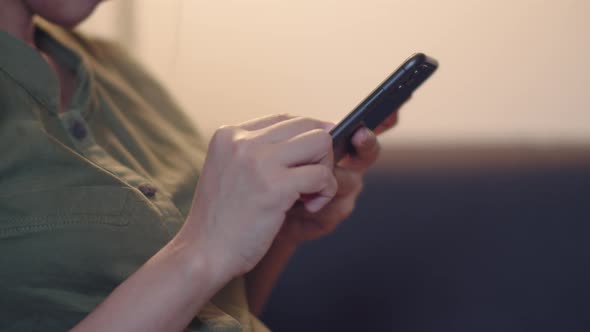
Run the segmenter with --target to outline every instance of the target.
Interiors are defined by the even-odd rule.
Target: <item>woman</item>
[[[70,30],[91,13],[100,0],[3,0],[0,17],[0,217],[0,326],[3,330],[152,331],[265,331],[265,327],[255,317],[261,310],[280,271],[301,242],[325,235],[350,214],[362,185],[362,173],[376,160],[379,146],[374,134],[365,128],[358,131],[352,139],[359,153],[333,167],[329,123],[286,115],[273,115],[217,130],[205,155],[205,144],[164,90],[120,49],[106,42],[88,39]],[[392,126],[397,119],[393,116],[378,132]]]

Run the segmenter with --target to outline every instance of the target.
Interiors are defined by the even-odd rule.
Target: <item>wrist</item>
[[[212,252],[205,247],[186,241],[181,237],[176,236],[168,245],[171,256],[185,280],[192,283],[198,282],[210,285],[211,289],[215,292],[229,282],[233,276],[224,266],[221,261],[212,255]]]

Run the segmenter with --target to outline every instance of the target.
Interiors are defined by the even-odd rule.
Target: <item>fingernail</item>
[[[364,128],[362,134],[361,146],[362,145],[364,146],[370,143],[372,134],[370,130],[366,128]]]
[[[312,213],[316,213],[317,212],[322,208],[325,203],[326,198],[325,200],[323,197],[316,197],[316,198],[312,200],[305,203],[306,209],[307,207],[308,212]]]
[[[366,128],[361,128],[357,133],[357,144],[362,145],[365,140],[366,140],[368,134]]]

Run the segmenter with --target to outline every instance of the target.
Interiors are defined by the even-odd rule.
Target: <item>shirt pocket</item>
[[[55,188],[26,191],[5,195],[0,195],[0,238],[12,237],[26,234],[51,231],[66,228],[72,226],[95,225],[103,225],[111,227],[126,227],[129,222],[130,212],[128,207],[131,200],[136,199],[133,189],[124,187],[110,186],[82,186],[78,187]]]
[[[26,190],[0,195],[0,287],[0,321],[7,322],[23,319],[32,320],[45,330],[67,330],[91,311],[119,285],[160,249],[168,241],[167,234],[158,226],[161,218],[151,203],[136,189],[123,186],[79,186]]]

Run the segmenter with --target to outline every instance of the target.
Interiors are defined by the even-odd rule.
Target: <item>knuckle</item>
[[[251,172],[251,171],[255,170],[257,171],[259,163],[258,149],[255,140],[253,140],[247,132],[236,132],[231,138],[229,143],[230,147],[229,151],[233,160],[242,167],[244,167]]]
[[[275,115],[275,119],[278,121],[284,121],[293,118],[294,116],[288,113],[280,113]]]
[[[237,128],[235,126],[225,125],[220,127],[214,132],[214,133],[211,140],[212,143],[225,143],[231,140],[233,137],[235,133]]]
[[[319,121],[315,119],[308,117],[301,117],[300,120],[305,126],[306,127],[315,129],[320,128],[322,123]]]
[[[238,131],[238,128],[233,126],[222,126],[215,131],[212,136],[211,140],[209,144],[209,151],[216,154],[221,153],[225,153],[229,150],[231,151],[233,148],[233,142],[236,135]]]

